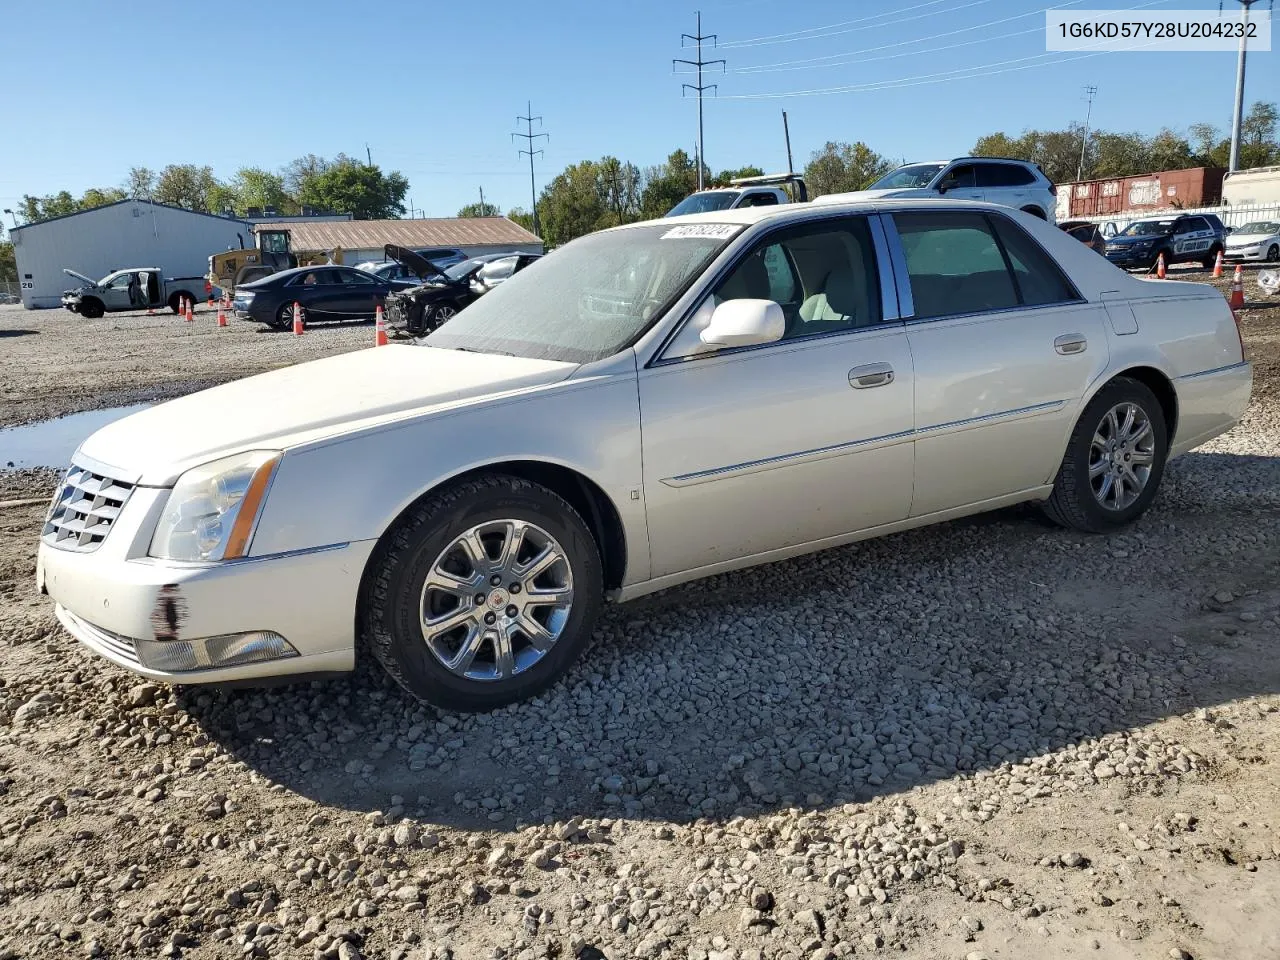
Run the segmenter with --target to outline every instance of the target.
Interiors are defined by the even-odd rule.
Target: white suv
[[[856,199],[945,196],[950,199],[983,200],[1019,209],[1051,222],[1056,220],[1056,187],[1044,174],[1038,164],[1015,159],[966,157],[948,161],[913,163],[896,168],[865,190],[824,196],[816,199],[817,203],[840,202]]]

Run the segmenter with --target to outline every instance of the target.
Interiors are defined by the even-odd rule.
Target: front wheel
[[[419,699],[445,709],[481,712],[530,697],[547,688],[565,673],[588,642],[601,603],[603,583],[599,548],[585,523],[569,503],[549,489],[512,476],[490,475],[464,482],[423,500],[390,532],[373,556],[361,595],[361,630],[375,657],[402,687]]]
[[[1280,245],[1273,244],[1268,248],[1265,259],[1267,263],[1272,263],[1280,262]]]
[[[95,319],[100,318],[104,315],[105,309],[102,303],[93,299],[86,299],[81,301],[80,312],[81,316],[87,319]]]
[[[452,304],[442,303],[428,306],[424,313],[424,334],[432,332],[454,317],[458,311]]]
[[[1212,269],[1216,266],[1217,257],[1223,248],[1216,246],[1211,247],[1206,258],[1201,261],[1201,266],[1205,269]]]
[[[294,310],[292,301],[281,305],[276,314],[274,319],[270,325],[277,330],[291,330],[293,325],[293,318]]]

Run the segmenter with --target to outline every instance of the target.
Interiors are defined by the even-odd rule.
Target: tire
[[[424,311],[424,328],[423,335],[433,332],[457,314],[457,309],[455,305],[448,303],[441,303],[427,306]]]
[[[1213,245],[1208,252],[1207,258],[1201,261],[1201,266],[1205,269],[1211,269],[1215,266],[1217,257],[1222,248],[1217,245]]]
[[[1276,244],[1271,244],[1268,249],[1265,258],[1265,262],[1272,263],[1280,262],[1280,245]]]
[[[1091,533],[1104,533],[1131,523],[1145,512],[1156,494],[1168,455],[1167,427],[1161,406],[1152,391],[1142,383],[1125,377],[1118,377],[1102,388],[1086,407],[1072,433],[1050,496],[1042,508],[1052,521],[1064,527]],[[1148,473],[1136,497],[1130,501],[1104,505],[1107,493],[1099,494],[1098,487],[1106,487],[1105,475],[1127,470],[1130,476],[1140,476],[1141,468],[1134,470],[1135,465],[1107,468],[1108,459],[1105,447],[1097,448],[1094,441],[1114,431],[1106,425],[1111,412],[1124,407],[1136,407],[1149,428],[1149,444],[1140,442],[1132,448],[1133,455],[1146,454],[1149,458]],[[1103,466],[1104,474],[1091,479],[1091,464]],[[1140,420],[1135,416],[1134,433],[1139,432]],[[1117,417],[1118,425],[1123,426],[1122,417]],[[1123,490],[1132,482],[1126,478]],[[1115,493],[1115,481],[1109,490]]]
[[[101,318],[105,312],[104,305],[99,301],[91,298],[82,300],[80,307],[80,315],[87,319],[94,319]]]
[[[1047,217],[1044,211],[1037,207],[1031,206],[1021,208],[1023,213],[1024,212],[1028,213],[1042,220],[1047,220]]]
[[[445,710],[486,711],[536,695],[557,681],[569,669],[589,640],[603,597],[600,550],[584,521],[567,501],[545,487],[508,475],[494,474],[459,483],[422,500],[385,536],[370,561],[361,594],[359,620],[363,639],[390,676],[414,697]],[[500,545],[510,539],[522,543],[495,585],[486,575],[499,563]],[[548,547],[559,557],[543,572],[522,579],[532,557]],[[472,564],[461,542],[474,534],[486,552],[482,564]],[[538,590],[551,591],[568,604],[529,603]],[[544,650],[534,645],[531,633],[521,633],[524,621],[542,629]],[[429,634],[422,613],[433,609],[442,623]],[[525,524],[522,538],[505,538],[504,525]],[[499,637],[505,636],[509,659],[499,659]],[[462,653],[473,636],[470,660]],[[447,585],[461,581],[466,585],[455,591]],[[456,657],[452,670],[444,661]]]
[[[274,318],[270,324],[271,327],[278,330],[287,331],[292,329],[293,321],[293,302],[291,301],[283,304],[279,307]]]

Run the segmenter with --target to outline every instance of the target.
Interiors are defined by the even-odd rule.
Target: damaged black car
[[[416,254],[388,244],[385,250],[388,257],[397,260],[414,269],[426,282],[422,285],[391,294],[386,299],[386,320],[389,334],[398,337],[420,337],[432,332],[477,298],[538,259],[541,255],[529,253],[495,253],[476,256],[441,271]]]

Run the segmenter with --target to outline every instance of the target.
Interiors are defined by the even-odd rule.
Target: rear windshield
[[[734,202],[740,194],[736,191],[707,191],[693,194],[686,198],[674,207],[666,216],[671,216],[718,211],[731,208]]]

